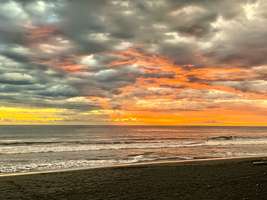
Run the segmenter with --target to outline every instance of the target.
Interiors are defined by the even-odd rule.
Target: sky
[[[0,124],[76,124],[161,125],[267,125],[267,1],[261,0],[145,0],[74,0],[32,1],[7,0],[0,2]]]

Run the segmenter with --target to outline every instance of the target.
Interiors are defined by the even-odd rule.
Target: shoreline
[[[0,178],[3,177],[7,177],[26,176],[32,175],[47,174],[59,173],[70,172],[83,171],[99,169],[109,169],[124,168],[143,167],[171,165],[195,165],[208,164],[206,163],[212,164],[212,162],[220,161],[224,162],[225,161],[229,161],[233,160],[240,161],[258,160],[267,160],[267,155],[265,156],[253,156],[241,157],[213,158],[196,159],[184,160],[178,160],[160,161],[156,161],[144,162],[136,163],[118,164],[109,166],[89,167],[74,168],[64,169],[47,170],[41,171],[23,172],[9,173],[0,173]]]
[[[58,200],[124,200],[181,200],[248,200],[262,200],[266,199],[267,193],[267,157],[241,157],[243,158],[211,159],[206,159],[182,162],[177,161],[115,166],[91,169],[73,170],[48,173],[40,173],[8,176],[0,177],[0,199],[16,200],[20,199],[35,200],[45,200],[49,199]]]

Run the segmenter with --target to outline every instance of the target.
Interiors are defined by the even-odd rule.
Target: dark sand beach
[[[264,163],[252,164],[256,161],[267,160],[266,158],[248,158],[244,159],[234,159],[186,162],[184,163],[175,162],[113,167],[105,168],[81,170],[35,174],[28,174],[16,176],[6,176],[0,177],[0,200],[38,200],[42,199],[49,200],[59,199],[70,200],[88,200],[129,200],[133,199],[138,200],[170,200],[168,199],[220,200],[224,199],[231,200],[262,200],[267,199],[267,165]]]

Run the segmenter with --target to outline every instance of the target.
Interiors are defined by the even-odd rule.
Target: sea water
[[[0,126],[0,173],[10,173],[69,169],[80,168],[91,168],[109,166],[120,164],[142,163],[155,161],[186,160],[209,158],[243,157],[256,156],[267,156],[267,127],[233,127],[175,126]]]

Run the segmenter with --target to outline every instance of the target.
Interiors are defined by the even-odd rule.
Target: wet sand
[[[240,200],[262,200],[267,199],[267,166],[265,162],[257,162],[255,166],[256,161],[267,161],[267,158],[247,158],[245,159],[237,159],[215,160],[187,162],[183,163],[179,162],[174,162],[160,163],[126,166],[81,170],[65,171],[48,173],[32,174],[27,174],[16,176],[6,176],[0,177],[0,200],[41,200],[43,199],[48,200],[60,199],[69,200],[110,200],[167,200],[172,199],[193,200]]]

